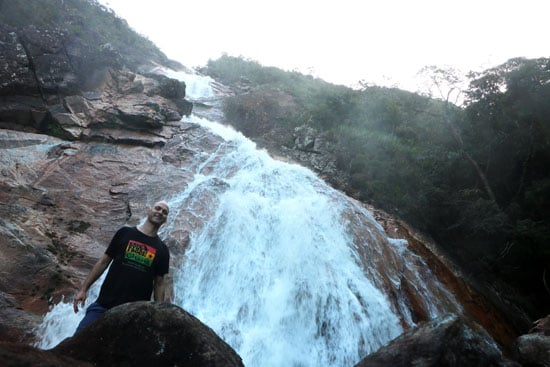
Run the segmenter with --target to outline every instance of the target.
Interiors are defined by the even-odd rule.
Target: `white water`
[[[74,312],[72,299],[66,302],[63,300],[50,309],[50,310],[44,317],[41,323],[35,332],[39,339],[35,346],[42,349],[49,349],[54,347],[66,338],[73,335],[79,323],[85,315],[86,308],[98,298],[100,287],[105,277],[106,271],[90,288],[88,292],[84,307],[80,307],[77,313]]]
[[[186,98],[190,100],[200,100],[213,98],[215,95],[211,85],[215,81],[211,78],[206,76],[195,74],[191,74],[181,71],[175,71],[167,69],[162,72],[170,78],[177,79],[185,82],[186,86]]]
[[[351,366],[402,332],[395,305],[391,305],[384,293],[376,286],[378,275],[364,269],[344,215],[351,210],[364,221],[372,223],[367,232],[378,231],[379,236],[386,237],[367,211],[357,209],[340,193],[330,188],[307,169],[273,160],[265,152],[257,150],[254,144],[232,129],[192,116],[193,121],[207,127],[226,140],[214,155],[201,157],[196,169],[194,182],[187,183],[187,188],[170,199],[171,217],[162,234],[169,237],[189,215],[201,215],[207,222],[191,234],[191,241],[182,266],[174,272],[174,302],[200,319],[236,350],[247,367],[283,367]],[[61,302],[46,315],[38,333],[41,337],[38,347],[48,349],[72,334],[82,315],[74,316],[70,303]],[[395,246],[394,251],[404,251],[402,242],[386,240],[385,246]],[[207,202],[211,203],[199,214],[196,209],[196,202]],[[369,237],[361,244],[366,248],[376,247]],[[95,294],[88,297],[93,302]]]
[[[227,184],[217,198],[217,208],[202,231],[194,234],[183,268],[175,276],[175,302],[205,322],[239,352],[246,366],[348,366],[400,333],[399,321],[386,298],[366,277],[361,268],[357,257],[349,245],[350,241],[341,220],[343,198],[304,168],[272,160],[265,152],[257,151],[252,143],[236,134],[231,139],[231,131],[218,125],[215,131],[236,143],[211,169],[209,176],[221,179]]]

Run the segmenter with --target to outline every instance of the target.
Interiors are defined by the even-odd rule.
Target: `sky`
[[[513,57],[550,57],[548,24],[550,0],[331,0],[99,0],[128,22],[132,28],[152,41],[170,58],[190,67],[204,66],[209,59],[216,59],[224,53],[257,61],[263,65],[310,74],[332,83],[354,87],[361,81],[376,85],[396,87],[413,91],[420,91],[423,79],[417,75],[423,66],[451,67],[463,72],[484,70],[500,64]]]

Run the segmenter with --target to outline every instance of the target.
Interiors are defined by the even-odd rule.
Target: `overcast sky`
[[[344,0],[269,0],[100,0],[128,22],[133,29],[146,36],[171,58],[191,67],[205,65],[208,59],[215,59],[224,53],[253,59],[264,65],[308,73],[334,83],[352,86],[361,80],[379,85],[392,86],[417,91],[415,75],[425,65],[450,66],[465,71],[485,69],[502,63],[512,57],[550,57],[548,34],[550,0]]]

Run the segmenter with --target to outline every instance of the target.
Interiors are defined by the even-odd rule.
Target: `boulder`
[[[522,335],[517,340],[515,354],[516,358],[522,365],[532,367],[550,367],[550,336],[547,336],[541,333],[532,333],[530,334]]]
[[[532,328],[529,333],[521,336],[517,339],[514,352],[516,359],[525,366],[534,367],[550,367],[550,314],[544,318],[538,320],[534,323]]]
[[[476,367],[520,367],[520,365],[505,358],[493,340],[480,329],[469,327],[464,320],[452,313],[421,325],[406,332],[385,346],[368,356],[356,365],[356,367],[403,367],[407,366],[426,367],[457,367],[461,366]]]
[[[48,351],[44,351],[27,345],[15,343],[4,342],[0,342],[0,365],[8,367],[27,367],[31,366],[36,367],[93,367],[91,363],[74,360],[70,357],[58,356]]]
[[[55,355],[69,357],[101,366],[219,366],[222,367],[243,366],[241,359],[236,352],[209,328],[184,310],[172,304],[143,301],[121,305],[110,310],[100,319],[73,337],[67,339],[51,350]]]

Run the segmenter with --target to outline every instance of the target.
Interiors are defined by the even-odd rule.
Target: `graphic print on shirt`
[[[152,265],[156,255],[156,249],[148,245],[134,240],[130,240],[125,250],[123,265],[130,266],[142,271],[148,271]]]

